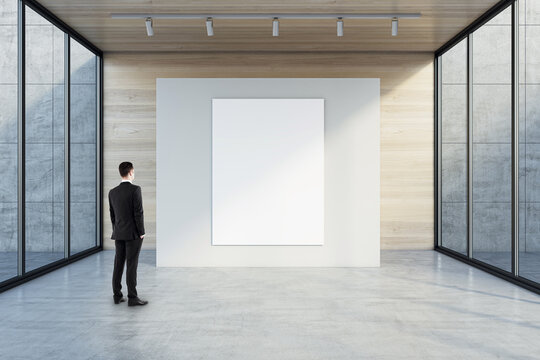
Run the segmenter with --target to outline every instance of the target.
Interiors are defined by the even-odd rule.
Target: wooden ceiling
[[[434,51],[498,2],[497,0],[234,0],[228,1],[216,0],[37,0],[45,7],[105,52],[128,51],[350,51]],[[155,36],[147,37],[144,19],[111,19],[112,13],[137,13],[141,14],[176,13],[216,14],[223,13],[402,13],[421,13],[421,19],[399,19],[399,35],[392,38],[390,20],[345,19],[344,37],[336,37],[336,20],[280,20],[280,37],[272,37],[272,25],[270,20],[214,20],[214,37],[207,37],[204,20],[153,19]]]

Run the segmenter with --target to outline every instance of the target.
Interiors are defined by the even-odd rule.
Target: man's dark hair
[[[122,162],[119,166],[119,172],[121,177],[126,177],[133,168],[133,164],[130,162]]]

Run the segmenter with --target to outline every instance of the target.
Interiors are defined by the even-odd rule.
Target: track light
[[[392,32],[392,36],[397,36],[398,34],[398,19],[399,18],[395,17],[392,19],[391,28]]]
[[[338,37],[342,37],[344,33],[344,25],[342,17],[338,17],[337,24],[337,35]]]
[[[110,18],[117,19],[146,19],[146,25],[148,36],[153,36],[154,34],[152,22],[154,18],[167,19],[206,19],[207,32],[208,36],[213,36],[213,19],[226,19],[230,20],[245,19],[262,19],[267,20],[272,19],[273,37],[279,36],[279,19],[293,19],[297,20],[318,19],[337,19],[337,36],[341,38],[344,34],[344,19],[391,19],[391,36],[398,36],[398,22],[399,18],[416,19],[421,18],[422,13],[367,13],[363,14],[353,13],[332,13],[328,14],[294,13],[265,13],[213,14],[186,14],[170,13],[148,14],[113,13]]]
[[[206,20],[206,26],[207,34],[208,36],[212,36],[214,35],[213,26],[213,21],[212,17],[208,17]]]
[[[273,32],[273,36],[275,37],[279,36],[279,21],[277,17],[274,17],[273,20],[273,27],[272,25]]]
[[[153,36],[154,34],[153,28],[152,19],[151,17],[147,17],[145,22],[146,24],[147,35],[149,36]]]

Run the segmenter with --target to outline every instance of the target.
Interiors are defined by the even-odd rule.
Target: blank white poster
[[[212,245],[322,245],[324,241],[324,99],[212,99]]]

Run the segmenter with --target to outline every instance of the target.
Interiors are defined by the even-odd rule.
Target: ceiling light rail
[[[285,19],[334,19],[338,18],[347,19],[415,19],[422,17],[420,13],[375,13],[369,14],[347,13],[325,14],[307,14],[303,13],[267,14],[254,13],[234,14],[186,14],[160,13],[156,14],[142,13],[138,14],[128,13],[113,13],[110,18],[117,19],[144,19],[148,18],[157,19],[201,19],[205,20],[209,18],[215,19],[266,19],[273,20],[274,18]]]

